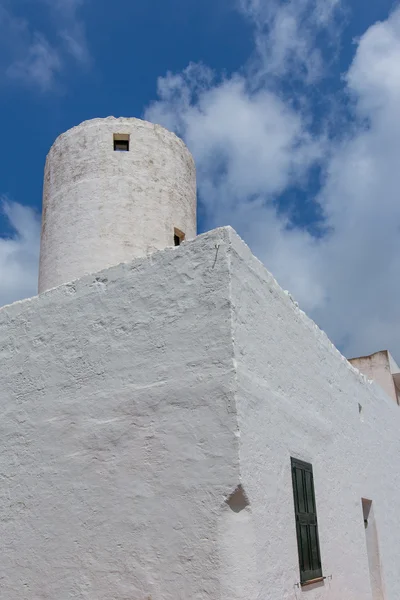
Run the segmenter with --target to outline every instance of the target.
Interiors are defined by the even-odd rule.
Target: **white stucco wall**
[[[239,484],[236,420],[233,399],[233,356],[229,302],[229,274],[225,252],[221,250],[215,263],[217,234],[126,264],[57,288],[32,299],[0,309],[0,475],[0,597],[9,600],[148,600],[207,599],[221,595],[218,532],[226,498]]]
[[[0,500],[2,559],[0,563],[1,592],[7,600],[35,599],[124,600],[244,600],[372,600],[361,498],[371,499],[379,539],[385,600],[398,600],[400,577],[398,504],[400,499],[400,410],[377,385],[367,382],[335,349],[326,337],[298,308],[230,228],[207,233],[186,244],[101,272],[0,310],[0,405],[1,409]],[[329,579],[315,588],[296,588],[299,576],[290,464],[291,456],[313,463],[323,571]],[[225,501],[235,490],[229,506]]]
[[[368,382],[336,350],[322,331],[304,314],[237,237],[233,233],[231,254],[233,335],[237,373],[236,403],[240,436],[240,458],[241,480],[252,508],[256,545],[258,582],[246,597],[279,600],[305,599],[310,600],[377,600],[372,597],[361,498],[372,499],[380,547],[382,566],[383,599],[398,600],[400,585],[400,524],[397,507],[400,497],[400,408],[374,383]],[[297,586],[299,575],[290,463],[291,456],[313,464],[323,573],[327,578],[324,583],[300,590]]]
[[[183,141],[162,127],[138,119],[109,117],[87,121],[59,136],[50,150],[46,162],[44,183],[39,282],[39,292],[133,258],[144,256],[156,250],[174,245],[174,228],[181,230],[188,240],[196,236],[196,181],[194,161]],[[130,135],[129,152],[114,152],[114,134]]]

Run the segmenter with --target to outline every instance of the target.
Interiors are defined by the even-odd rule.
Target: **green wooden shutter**
[[[301,584],[322,576],[316,507],[312,465],[296,459],[291,458],[295,513]]]

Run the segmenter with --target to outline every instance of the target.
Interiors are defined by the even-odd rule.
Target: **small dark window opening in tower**
[[[114,134],[113,140],[114,144],[114,151],[127,152],[129,151],[130,147],[130,135],[128,134]]]
[[[185,234],[183,232],[176,228],[174,228],[174,245],[176,246],[180,246],[182,242],[183,242],[185,238]]]

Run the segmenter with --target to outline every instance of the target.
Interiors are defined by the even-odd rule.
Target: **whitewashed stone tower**
[[[53,145],[47,157],[45,170],[39,280],[39,293],[87,274],[175,245],[196,235],[196,179],[194,162],[190,153],[181,139],[160,126],[133,118],[109,118],[89,120],[59,136]]]

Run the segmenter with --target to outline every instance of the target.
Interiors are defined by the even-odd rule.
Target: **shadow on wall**
[[[383,600],[384,598],[383,593],[381,571],[381,565],[379,547],[378,532],[373,510],[373,504],[371,500],[362,498],[362,506],[364,521],[366,540],[367,551],[371,583],[372,597],[373,600]]]
[[[219,548],[221,576],[221,597],[225,597],[231,600],[258,600],[258,588],[256,542],[251,505],[243,486],[239,485],[227,498],[222,509],[219,525]]]

